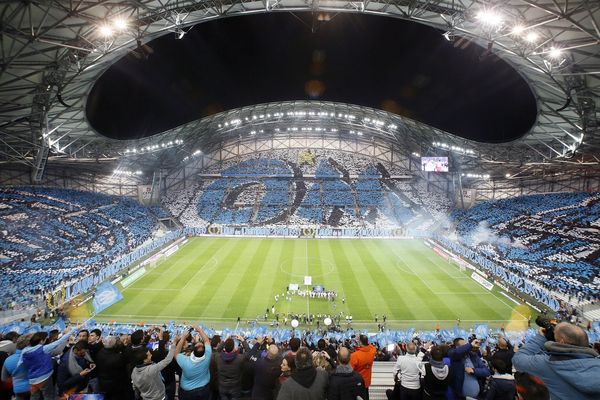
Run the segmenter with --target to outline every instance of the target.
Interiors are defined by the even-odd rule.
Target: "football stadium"
[[[600,105],[600,2],[588,0],[293,1],[28,1],[17,0],[0,3],[0,335],[1,399],[228,399],[488,399],[600,399],[600,127],[596,105]]]

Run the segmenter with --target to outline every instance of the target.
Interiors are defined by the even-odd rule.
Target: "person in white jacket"
[[[421,357],[417,357],[417,348],[415,344],[411,342],[406,345],[407,354],[398,358],[393,370],[394,376],[400,383],[400,399],[405,400],[420,399],[420,375],[419,364],[421,361]]]

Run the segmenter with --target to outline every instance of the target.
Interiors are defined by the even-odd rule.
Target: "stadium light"
[[[116,18],[113,22],[113,27],[118,30],[121,31],[122,31],[126,30],[128,25],[127,20],[124,19],[124,18],[118,17],[120,18]]]
[[[108,25],[103,25],[98,28],[99,30],[100,35],[106,38],[107,38],[113,35],[113,29]]]
[[[525,27],[522,25],[515,25],[512,29],[511,33],[514,35],[518,35],[519,36],[525,31]]]
[[[503,21],[502,15],[492,10],[482,10],[477,13],[476,17],[482,24],[494,27],[501,25]]]
[[[562,54],[562,50],[558,48],[554,47],[551,47],[549,53],[550,57],[555,59],[559,58]]]
[[[534,43],[539,39],[539,35],[536,32],[532,31],[525,36],[525,39],[527,42]]]

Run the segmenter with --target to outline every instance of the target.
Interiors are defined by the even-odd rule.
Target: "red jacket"
[[[365,387],[369,387],[371,383],[371,379],[372,367],[376,354],[376,350],[374,346],[369,344],[368,346],[364,347],[360,347],[356,348],[355,352],[351,354],[350,364],[354,370],[358,372],[363,378],[365,383]]]

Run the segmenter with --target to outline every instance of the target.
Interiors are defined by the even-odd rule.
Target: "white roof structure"
[[[127,0],[93,1],[89,0],[9,1],[0,5],[1,36],[0,91],[0,164],[21,164],[31,169],[33,181],[41,181],[46,162],[109,163],[118,159],[150,153],[158,168],[174,167],[198,148],[206,149],[214,141],[263,129],[274,135],[303,120],[312,127],[328,127],[335,135],[362,129],[373,135],[382,135],[403,144],[408,154],[432,147],[455,152],[474,168],[482,169],[502,163],[509,165],[554,165],[563,168],[598,168],[600,164],[600,135],[597,116],[600,94],[600,0],[428,0],[352,1],[324,0],[208,1]],[[129,51],[135,51],[148,41],[166,34],[184,37],[188,28],[204,21],[245,14],[284,11],[321,13],[351,12],[395,17],[429,25],[442,30],[446,38],[460,44],[461,37],[474,41],[510,63],[530,85],[537,100],[538,116],[533,128],[520,139],[509,143],[488,145],[462,139],[423,124],[381,111],[345,104],[310,102],[294,102],[258,105],[229,111],[187,124],[149,138],[133,141],[118,141],[99,135],[88,123],[85,112],[88,93],[101,74]],[[309,114],[317,111],[327,112],[327,116]]]

